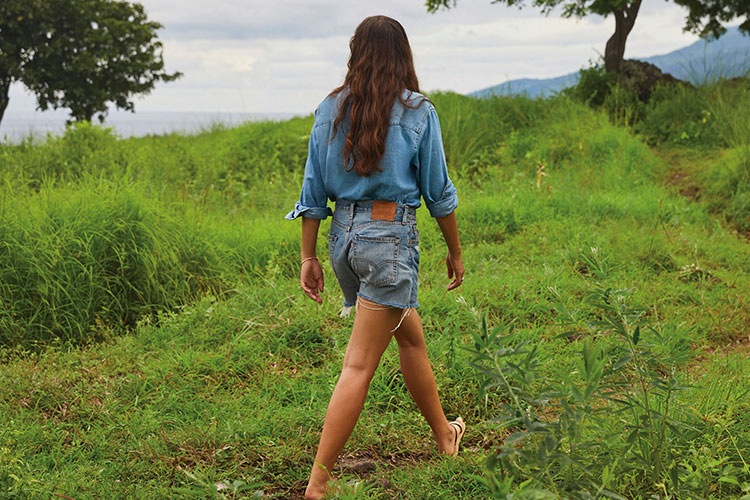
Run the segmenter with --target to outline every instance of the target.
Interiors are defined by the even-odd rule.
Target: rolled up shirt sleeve
[[[300,216],[316,219],[325,219],[333,213],[327,205],[327,198],[320,171],[317,142],[313,127],[310,137],[308,149],[308,155],[306,163],[303,184],[300,199],[295,205],[294,209],[284,217],[288,220],[293,220]]]
[[[456,189],[448,175],[447,166],[441,135],[439,120],[435,110],[432,106],[427,115],[420,135],[417,154],[418,179],[420,184],[420,190],[426,206],[432,217],[444,217],[453,212],[458,205],[458,199]]]

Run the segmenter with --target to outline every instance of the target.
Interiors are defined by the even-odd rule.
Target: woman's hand
[[[302,216],[302,238],[300,280],[301,286],[306,295],[318,303],[323,303],[320,294],[323,290],[324,281],[322,268],[316,256],[316,244],[320,220],[309,218]]]
[[[458,287],[462,284],[465,271],[461,256],[460,254],[454,256],[451,252],[448,252],[446,259],[448,278],[454,278],[452,282],[448,285],[447,290],[449,291]]]
[[[448,291],[456,288],[461,285],[464,278],[464,268],[461,256],[461,249],[457,227],[455,212],[451,212],[447,216],[436,218],[437,221],[448,247],[448,253],[446,260],[448,278],[454,278],[447,288]]]
[[[320,262],[315,258],[311,258],[302,263],[300,274],[300,278],[301,286],[306,295],[318,303],[322,303],[322,299],[319,293],[323,292],[324,284],[324,278],[322,268]]]

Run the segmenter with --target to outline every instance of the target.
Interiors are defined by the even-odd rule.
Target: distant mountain
[[[720,77],[729,78],[747,74],[750,69],[750,37],[740,33],[738,27],[732,27],[719,39],[711,41],[699,40],[688,46],[666,54],[649,57],[641,60],[654,64],[666,73],[670,73],[677,78],[698,84],[712,81]],[[480,97],[490,95],[512,95],[523,94],[533,97],[552,94],[573,85],[578,81],[579,74],[577,71],[559,77],[547,79],[517,79],[470,93],[469,96]]]

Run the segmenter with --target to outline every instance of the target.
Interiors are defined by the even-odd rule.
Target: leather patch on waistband
[[[371,219],[374,219],[390,221],[394,221],[397,206],[396,202],[382,201],[374,201],[372,206],[371,215]]]

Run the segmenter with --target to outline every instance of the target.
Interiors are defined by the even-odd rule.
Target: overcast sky
[[[510,79],[554,77],[577,70],[600,55],[614,28],[614,20],[594,16],[580,20],[560,18],[555,12],[546,18],[531,6],[521,10],[493,4],[488,0],[459,0],[457,8],[428,15],[422,0],[261,0],[142,0],[150,18],[165,25],[160,32],[167,70],[184,72],[184,77],[175,82],[160,85],[149,95],[136,101],[136,111],[279,112],[309,114],[330,90],[340,84],[345,74],[349,40],[357,24],[368,15],[383,14],[399,19],[409,35],[421,88],[426,91],[441,89],[464,93],[498,84]],[[686,10],[663,0],[645,0],[628,43],[625,57],[643,57],[666,53],[692,43],[698,37],[682,32]],[[17,83],[12,88],[9,111],[31,111],[36,101]]]

